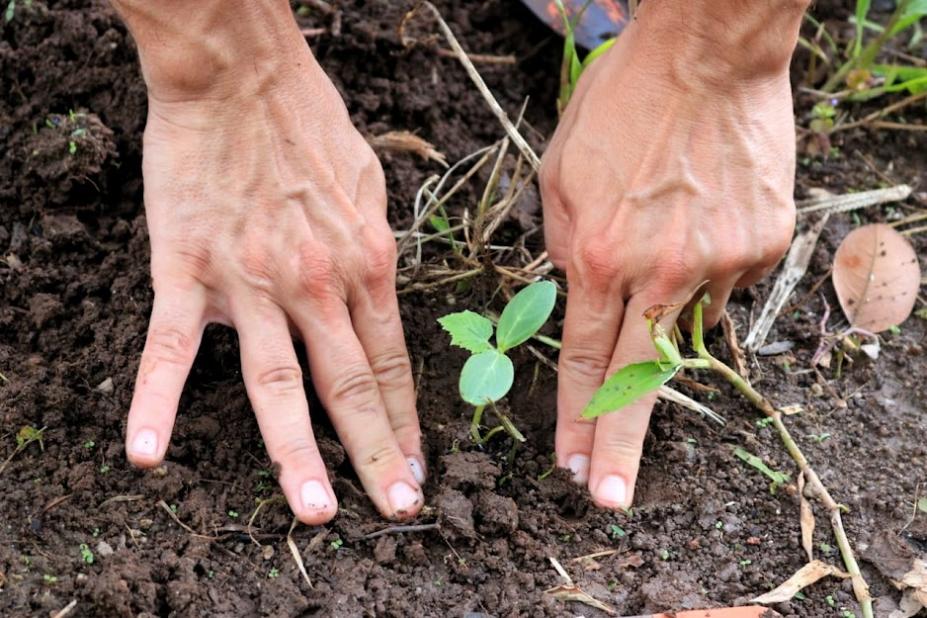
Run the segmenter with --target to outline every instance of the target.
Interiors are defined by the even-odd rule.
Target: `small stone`
[[[374,549],[374,558],[378,564],[389,564],[396,560],[397,541],[388,535],[380,537]]]
[[[96,390],[100,392],[105,395],[112,395],[114,391],[114,383],[112,377],[108,377],[96,386]]]
[[[107,557],[113,554],[114,550],[110,544],[103,540],[101,540],[97,545],[95,549],[96,554],[101,557]]]

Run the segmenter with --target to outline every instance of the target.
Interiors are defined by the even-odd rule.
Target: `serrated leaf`
[[[493,348],[489,341],[493,333],[493,326],[490,320],[474,312],[468,310],[466,311],[449,314],[438,319],[443,329],[451,335],[451,344],[477,354]]]
[[[461,397],[467,402],[476,406],[485,405],[497,401],[506,395],[511,387],[514,379],[514,368],[510,359],[495,349],[472,355],[465,364],[460,374],[459,387]]]
[[[502,312],[497,328],[496,337],[497,347],[501,353],[519,345],[534,335],[545,323],[553,310],[556,299],[556,287],[552,282],[544,281],[530,284],[515,295]]]
[[[588,419],[597,417],[606,413],[616,411],[632,403],[648,393],[657,389],[674,377],[682,365],[672,365],[668,366],[657,361],[646,361],[625,366],[607,379],[603,385],[597,390],[592,399],[583,411],[582,416]]]
[[[902,323],[910,315],[915,303],[920,284],[920,268],[915,251],[906,238],[886,224],[869,224],[853,230],[841,243],[835,255],[832,279],[841,306],[852,326],[876,333]]]

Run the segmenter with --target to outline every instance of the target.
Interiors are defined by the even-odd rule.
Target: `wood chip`
[[[448,168],[446,156],[435,148],[431,143],[408,131],[401,130],[399,131],[392,131],[376,136],[368,136],[367,141],[373,148],[397,152],[408,152],[416,155],[426,161],[434,161]]]
[[[751,602],[765,604],[772,604],[784,602],[793,598],[798,592],[825,577],[832,576],[847,578],[851,576],[836,567],[817,560],[812,560],[800,569],[782,584],[770,592],[754,598]]]
[[[814,561],[813,550],[813,534],[815,527],[815,520],[812,508],[809,501],[804,493],[805,483],[804,473],[802,472],[797,476],[798,492],[800,499],[800,521],[802,541],[802,545],[806,553],[809,562]]]

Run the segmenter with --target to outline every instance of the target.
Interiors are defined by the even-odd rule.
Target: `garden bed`
[[[75,601],[74,616],[358,616],[556,616],[599,613],[584,605],[567,606],[543,592],[563,582],[548,559],[557,558],[584,591],[624,614],[736,604],[775,587],[803,565],[797,494],[786,486],[771,494],[768,479],[732,455],[739,445],[795,477],[795,469],[771,427],[761,426],[758,413],[724,384],[716,395],[681,388],[728,419],[723,429],[676,405],[660,403],[654,412],[632,513],[618,514],[592,508],[584,491],[551,469],[557,376],[525,348],[513,351],[517,377],[506,408],[528,441],[512,455],[510,438],[499,437],[480,450],[469,441],[469,409],[458,399],[456,379],[466,353],[450,348],[436,317],[463,308],[499,310],[497,273],[479,275],[464,289],[452,285],[401,294],[400,301],[414,369],[428,466],[427,507],[415,522],[424,528],[371,535],[388,527],[363,493],[324,414],[315,414],[314,425],[341,504],[337,519],[320,528],[297,527],[292,534],[314,587],[303,581],[285,541],[292,517],[283,502],[270,502],[256,515],[254,539],[246,531],[257,502],[278,492],[241,379],[234,331],[209,326],[184,395],[166,464],[147,473],[128,466],[123,451],[124,423],[151,305],[140,163],[146,96],[126,30],[103,1],[31,2],[0,28],[0,462],[14,452],[16,434],[24,425],[44,429],[43,438],[16,455],[0,475],[0,616],[49,615]],[[797,195],[818,186],[839,194],[901,182],[916,186],[906,202],[831,217],[805,276],[768,340],[791,342],[792,351],[753,364],[754,385],[780,405],[799,404],[805,411],[785,420],[833,495],[849,509],[843,519],[876,602],[876,615],[885,617],[900,595],[865,556],[882,533],[899,534],[921,552],[927,550],[927,515],[913,506],[927,491],[925,320],[913,317],[883,343],[878,361],[857,360],[838,377],[809,371],[825,302],[838,307],[829,280],[813,293],[810,287],[827,275],[836,245],[856,223],[925,208],[926,134],[858,129],[835,134],[829,158],[799,155]],[[438,146],[451,163],[498,140],[504,132],[456,60],[440,53],[428,19],[416,21],[417,46],[402,46],[398,33],[405,2],[344,3],[339,15],[301,15],[312,49],[346,98],[353,120],[366,136],[407,129]],[[492,90],[513,117],[527,96],[525,137],[540,151],[555,125],[561,42],[514,0],[435,2],[469,51],[517,59],[477,65]],[[393,229],[408,228],[418,186],[442,167],[407,153],[383,151]],[[775,609],[786,616],[844,616],[857,610],[850,582],[828,577]],[[734,295],[730,311],[742,337],[772,287],[770,281]],[[537,222],[538,194],[527,190],[522,221],[510,221],[497,232],[499,242],[514,242]],[[819,559],[840,563],[828,526],[819,522],[814,542]],[[448,203],[456,211],[479,198],[488,168]],[[723,338],[712,332],[710,349],[722,359],[729,355]],[[527,234],[526,249],[536,255],[543,250],[541,233]],[[848,16],[823,4],[815,10],[834,20]],[[572,559],[604,550],[618,551],[592,561]],[[923,234],[911,238],[920,256],[927,245]],[[798,101],[799,119],[811,105]]]

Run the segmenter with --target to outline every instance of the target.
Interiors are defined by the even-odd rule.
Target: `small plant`
[[[854,590],[865,618],[873,618],[873,604],[842,522],[841,512],[846,508],[836,502],[813,469],[783,422],[783,412],[761,394],[742,376],[712,355],[704,343],[703,306],[711,301],[707,294],[693,305],[691,320],[692,327],[691,345],[696,354],[695,358],[684,358],[680,350],[683,335],[675,327],[669,335],[659,322],[666,314],[684,304],[656,305],[646,310],[644,314],[653,344],[657,352],[657,359],[625,366],[609,377],[596,392],[582,414],[583,418],[593,418],[622,409],[672,379],[682,370],[711,370],[729,382],[756,408],[770,419],[788,453],[800,469],[802,479],[811,487],[806,495],[813,495],[829,512],[831,525],[846,569],[854,583]],[[759,458],[741,449],[734,451],[739,458],[769,477],[772,481],[771,490],[788,481],[788,476],[770,468]]]
[[[789,480],[789,475],[778,471],[771,468],[760,458],[737,446],[734,451],[735,456],[765,475],[770,479],[770,493],[774,495],[779,486],[786,484]]]
[[[582,11],[572,19],[568,15],[565,8],[560,0],[555,0],[558,9],[564,24],[564,42],[563,55],[561,64],[560,89],[557,101],[557,107],[558,113],[562,114],[572,96],[581,75],[595,60],[615,44],[616,38],[609,39],[590,51],[582,61],[580,61],[575,39],[575,25],[582,16]]]
[[[95,442],[92,440],[88,440],[83,443],[83,448],[87,450],[93,450],[95,446]]]
[[[7,466],[18,454],[26,449],[32,442],[38,442],[40,450],[44,452],[43,435],[46,428],[37,429],[32,426],[23,426],[17,433],[15,437],[16,443],[16,447],[6,460],[0,463],[0,475],[4,471]]]
[[[618,540],[626,536],[626,531],[617,524],[610,524],[608,527],[608,532],[612,540]]]
[[[330,546],[331,550],[336,551],[340,550],[344,544],[344,540],[339,537],[330,542]]]
[[[58,577],[54,575],[50,574],[44,574],[43,576],[43,580],[45,583],[50,585],[58,582]]]
[[[919,21],[927,15],[927,3],[923,0],[899,0],[894,11],[883,28],[867,21],[871,0],[856,0],[855,11],[855,35],[851,44],[847,61],[832,75],[823,88],[827,92],[831,92],[845,84],[853,93],[849,98],[853,100],[865,100],[889,93],[903,91],[913,95],[927,90],[927,67],[877,64],[876,59],[886,43],[912,28],[920,33]],[[878,34],[868,42],[864,42],[864,34],[868,27],[877,30]]]
[[[280,574],[279,570],[275,567],[274,567],[269,570],[267,577],[270,579],[276,579]]]
[[[237,511],[233,510],[229,510],[228,512],[228,516],[233,519],[237,519],[239,517],[239,513]]]
[[[459,391],[463,400],[475,407],[471,425],[471,435],[475,443],[482,444],[484,440],[480,433],[480,424],[485,407],[505,397],[511,388],[514,380],[514,365],[506,353],[531,338],[545,324],[553,309],[556,298],[556,286],[547,280],[530,284],[515,295],[503,310],[495,330],[495,346],[491,342],[494,331],[493,322],[488,318],[471,311],[458,312],[444,316],[438,320],[441,325],[451,336],[451,344],[463,348],[471,353],[460,374]],[[522,443],[524,438],[507,417],[496,410],[502,425],[490,431],[485,440],[498,430],[505,430]]]
[[[80,544],[79,548],[81,559],[84,563],[89,564],[93,564],[95,559],[92,551],[87,544]]]

